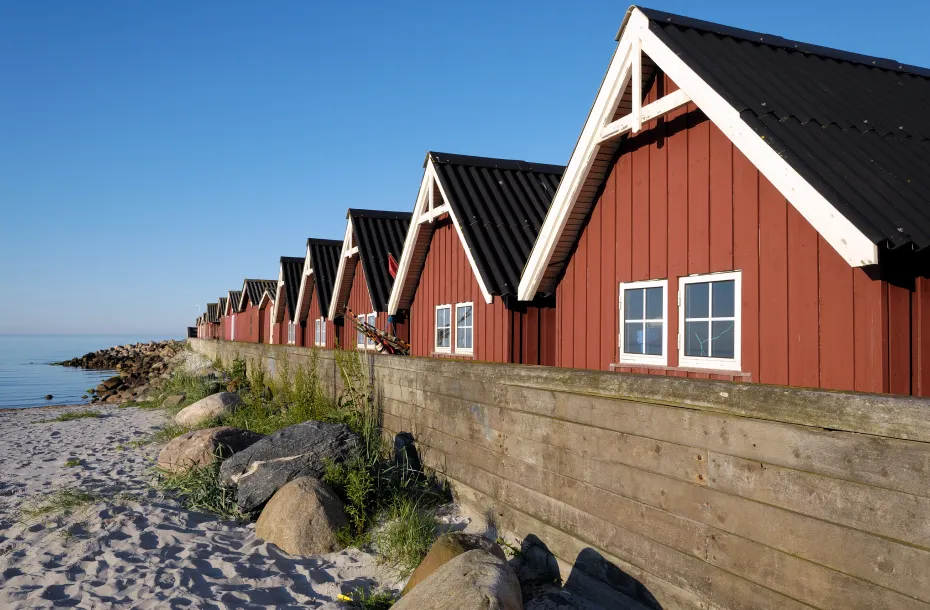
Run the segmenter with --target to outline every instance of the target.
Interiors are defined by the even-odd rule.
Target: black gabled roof
[[[207,306],[206,318],[207,322],[211,323],[215,323],[219,321],[218,313],[218,303],[208,303]]]
[[[427,158],[432,160],[450,205],[458,221],[467,246],[489,292],[496,295],[516,294],[521,276],[565,169],[562,165],[541,164],[522,161],[429,152]]]
[[[227,305],[228,297],[219,297],[218,302],[218,308],[217,313],[219,319],[225,316]]]
[[[310,238],[306,241],[313,270],[313,277],[314,285],[320,305],[320,310],[324,316],[328,315],[338,268],[342,244],[342,241],[325,239]]]
[[[241,291],[237,290],[230,290],[229,293],[229,298],[232,302],[232,309],[234,313],[240,312],[239,304],[241,300]]]
[[[304,258],[300,257],[281,257],[280,262],[283,274],[285,293],[285,302],[289,321],[294,321],[296,317],[296,309],[304,263]]]
[[[266,291],[270,290],[273,296],[277,286],[277,280],[244,279],[243,292],[245,292],[249,302],[254,305],[258,305],[260,303],[262,296]]]
[[[374,309],[379,312],[386,311],[394,279],[390,274],[388,264],[388,254],[392,255],[399,263],[412,214],[408,212],[391,212],[370,210],[348,209],[348,216],[352,221],[355,243],[359,250],[359,254]]]
[[[641,8],[650,21],[649,28],[736,109],[746,123],[867,237],[877,244],[922,248],[930,246],[930,101],[930,70],[890,60],[836,50]]]

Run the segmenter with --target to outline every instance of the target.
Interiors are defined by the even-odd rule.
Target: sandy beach
[[[390,571],[378,565],[373,555],[353,549],[318,557],[293,557],[256,538],[253,525],[218,521],[213,516],[184,510],[176,501],[151,487],[152,468],[160,446],[146,443],[151,434],[167,421],[163,411],[95,405],[103,417],[48,423],[41,422],[67,412],[88,409],[82,406],[0,411],[0,608],[288,608],[325,607],[341,593],[350,593],[357,588],[393,584]],[[99,495],[98,499],[66,515],[52,514],[25,521],[21,513],[46,494],[68,488]],[[77,465],[65,465],[70,460],[78,460]]]

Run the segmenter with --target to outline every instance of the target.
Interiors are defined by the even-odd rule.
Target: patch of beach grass
[[[412,572],[426,555],[436,536],[437,530],[436,507],[427,500],[406,495],[397,495],[385,512],[386,524],[375,536],[375,542],[381,561],[395,568],[403,578]]]
[[[347,600],[351,608],[362,610],[388,610],[397,602],[398,598],[394,592],[383,590],[356,588],[350,596],[339,596]]]
[[[132,448],[137,449],[150,443],[150,439],[137,439],[128,442],[128,447]]]
[[[238,519],[243,518],[235,502],[235,491],[221,483],[219,474],[220,462],[216,461],[206,466],[194,467],[182,473],[175,473],[156,468],[157,474],[155,484],[157,488],[169,493],[177,498],[183,507],[192,510],[214,514],[224,519]]]
[[[79,466],[82,464],[82,460],[78,458],[70,458],[65,462],[65,466],[68,467],[74,467]]]
[[[36,520],[42,517],[57,514],[69,514],[80,508],[84,508],[102,500],[102,496],[96,493],[75,488],[65,488],[35,496],[25,503],[20,512],[21,519],[27,522]]]
[[[172,422],[159,429],[151,435],[148,441],[152,443],[159,444],[166,443],[175,438],[192,430],[190,428]]]
[[[82,411],[72,411],[63,413],[54,418],[37,421],[33,423],[45,423],[64,422],[87,418],[99,418],[104,416],[97,411],[87,410]]]
[[[175,370],[160,388],[161,395],[158,401],[151,401],[162,407],[162,401],[169,396],[176,395],[184,395],[185,399],[177,405],[165,409],[172,415],[177,413],[185,407],[206,397],[212,393],[214,381],[206,378],[192,375],[184,371]],[[147,404],[144,408],[152,408]]]

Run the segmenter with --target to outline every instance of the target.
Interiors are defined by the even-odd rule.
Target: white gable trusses
[[[486,303],[492,303],[492,297],[477,267],[469,247],[465,240],[457,218],[449,203],[441,182],[435,169],[432,158],[428,156],[402,254],[388,304],[388,315],[395,315],[400,309],[410,309],[418,283],[410,277],[413,273],[418,275],[422,270],[432,237],[434,220],[445,214],[449,215]]]
[[[297,312],[296,321],[301,322],[306,321],[309,313],[312,297],[312,292],[314,288],[313,266],[311,258],[311,250],[308,242],[303,269],[301,275],[301,280],[296,308]],[[323,316],[329,312],[321,312]]]
[[[284,262],[282,261],[279,267],[279,275],[271,318],[273,323],[280,323],[284,320],[286,309],[285,282],[284,281]]]
[[[633,6],[627,14],[616,51],[572,155],[521,279],[518,294],[520,300],[532,300],[538,292],[553,293],[560,268],[578,235],[584,218],[593,205],[597,187],[589,178],[603,146],[614,145],[623,134],[638,132],[644,122],[654,119],[691,101],[711,120],[842,257],[852,266],[876,264],[878,260],[877,247],[747,125],[733,107],[649,29],[649,19],[637,8]],[[642,107],[642,64],[644,56],[662,70],[681,89]],[[630,114],[614,119],[621,104],[629,104]]]
[[[354,235],[352,220],[350,216],[347,220],[347,226],[339,261],[334,287],[334,291],[327,316],[329,320],[334,320],[338,317],[343,315],[343,311],[347,304],[349,295],[355,274],[356,264],[359,259],[359,250]]]

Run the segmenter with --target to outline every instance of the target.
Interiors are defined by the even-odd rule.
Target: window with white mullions
[[[317,346],[321,345],[321,320],[317,318],[314,322],[314,344]]]
[[[620,362],[636,364],[658,365],[665,366],[667,362],[667,280],[653,280],[639,282],[621,283],[620,288],[620,310],[621,314],[620,333]]]
[[[365,323],[367,317],[363,314],[358,314],[357,319],[360,327],[357,331],[357,347],[365,347],[366,336],[361,329]]]
[[[473,303],[460,303],[456,305],[456,336],[455,351],[459,353],[472,353],[473,349]]]
[[[368,325],[372,327],[376,327],[376,313],[371,313],[367,314],[367,318],[366,320]],[[370,348],[375,346],[375,341],[366,335],[366,347]]]
[[[451,305],[441,305],[436,307],[435,314],[435,350],[438,352],[451,352],[452,321],[451,316]]]
[[[740,314],[741,276],[739,272],[724,273],[681,278],[679,295],[682,300],[680,307],[681,331],[680,354],[680,365],[685,366],[739,370],[740,366],[741,321]]]
[[[320,337],[319,346],[326,346],[326,325],[325,318],[321,318],[318,320],[320,325]]]

